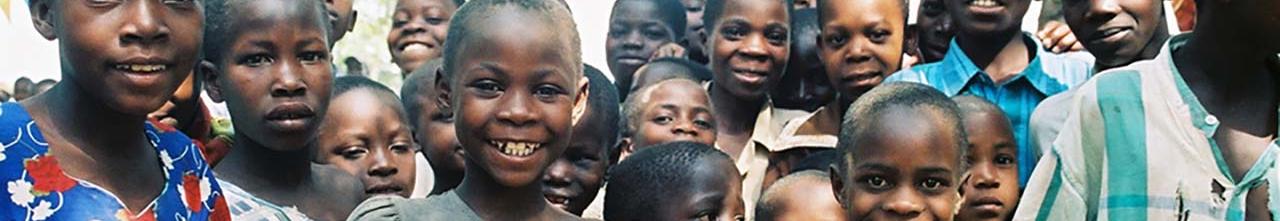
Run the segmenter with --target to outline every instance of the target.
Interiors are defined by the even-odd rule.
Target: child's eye
[[[664,125],[668,124],[674,120],[672,117],[666,116],[658,116],[653,119],[653,122],[658,123],[656,124]]]
[[[890,34],[888,31],[882,30],[876,30],[868,32],[868,36],[872,41],[877,43],[881,43],[885,42]]]
[[[171,5],[184,6],[192,6],[194,2],[194,0],[167,0],[163,1],[163,3]]]
[[[706,211],[699,213],[697,216],[697,220],[702,221],[711,221],[718,220],[718,214],[714,211]]]
[[[714,125],[712,122],[700,119],[695,119],[694,122],[695,126],[699,127],[701,129],[711,129],[715,126]]]
[[[541,97],[544,98],[549,98],[558,95],[563,94],[562,90],[561,90],[557,87],[549,85],[545,85],[543,86],[537,87],[533,92],[535,96]]]
[[[944,180],[933,178],[928,178],[930,179],[926,179],[920,183],[920,187],[921,187],[925,190],[933,192],[934,191],[938,191],[942,188],[946,186],[947,186],[947,184]]]
[[[434,115],[432,119],[434,121],[447,123],[451,123],[454,121],[452,111],[446,110],[441,110],[439,113]]]
[[[667,34],[665,30],[663,30],[660,28],[651,28],[644,31],[645,36],[650,39],[660,39],[667,38]]]
[[[363,157],[369,152],[366,148],[359,146],[353,146],[344,149],[338,154],[342,155],[345,159],[352,160],[359,159]]]
[[[826,37],[826,43],[831,46],[837,48],[847,42],[847,37],[843,36],[845,35],[834,34]]]
[[[887,180],[882,177],[876,176],[871,176],[863,179],[863,182],[869,187],[873,189],[880,190],[888,189],[889,185],[887,181]]]
[[[267,55],[261,54],[256,54],[252,55],[249,55],[242,58],[237,62],[238,64],[253,67],[260,67],[269,65],[274,62],[274,58]]]
[[[787,32],[784,30],[776,30],[769,32],[767,36],[765,37],[771,42],[769,43],[778,44],[782,44],[786,43],[788,39]]]
[[[486,80],[480,80],[475,82],[470,85],[470,87],[477,90],[483,96],[495,96],[503,91],[502,85],[501,85],[494,81],[485,79]]]
[[[416,148],[411,145],[407,143],[398,143],[391,145],[389,149],[393,151],[393,153],[400,154],[410,154],[416,152]]]
[[[725,27],[721,30],[722,34],[726,38],[730,40],[737,40],[742,38],[746,33],[746,31],[742,28],[734,26],[729,26],[731,27]]]
[[[1006,155],[998,155],[995,159],[995,163],[996,163],[1000,165],[1011,165],[1015,163],[1016,159],[1010,156]]]
[[[608,32],[608,36],[611,38],[620,38],[626,34],[628,30],[618,27],[611,27]]]
[[[310,64],[318,63],[323,61],[326,59],[327,55],[323,52],[305,52],[299,56],[299,59],[305,63]]]

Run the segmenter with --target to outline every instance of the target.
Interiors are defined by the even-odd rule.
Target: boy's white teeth
[[[426,45],[421,43],[411,43],[403,47],[402,51],[409,51],[422,50],[426,50],[430,48]]]
[[[531,154],[541,146],[537,143],[519,142],[490,141],[490,143],[498,148],[503,154],[515,156],[526,156]]]
[[[985,7],[994,7],[999,6],[999,3],[994,0],[975,0],[970,2],[970,5],[974,6]]]
[[[134,72],[156,72],[164,70],[168,68],[164,65],[156,64],[151,65],[145,64],[119,64],[114,67],[117,69],[129,71]]]

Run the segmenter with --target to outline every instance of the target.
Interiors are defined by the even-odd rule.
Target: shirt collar
[[[950,82],[945,84],[941,84],[939,88],[950,96],[956,95],[980,74],[983,70],[979,68],[967,57],[967,53],[960,47],[954,38],[951,39],[948,51],[941,62],[943,66],[953,68],[954,74],[948,74],[940,76],[944,82]],[[1030,83],[1036,90],[1046,95],[1059,93],[1068,89],[1068,87],[1055,78],[1046,74],[1043,68],[1041,58],[1048,56],[1055,56],[1041,47],[1041,43],[1028,33],[1023,32],[1021,36],[1024,42],[1032,42],[1027,46],[1035,48],[1035,52],[1032,59],[1023,71],[1006,83],[1011,83],[1024,79]]]

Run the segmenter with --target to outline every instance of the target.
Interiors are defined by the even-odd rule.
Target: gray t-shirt
[[[369,199],[360,204],[350,215],[347,220],[352,221],[358,221],[375,220],[380,221],[403,220],[421,220],[476,221],[482,220],[471,208],[466,205],[454,191],[449,191],[439,195],[421,199],[407,199],[399,196],[391,195],[377,196]]]

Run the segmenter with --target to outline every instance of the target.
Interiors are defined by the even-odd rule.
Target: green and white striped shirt
[[[1213,137],[1220,122],[1200,104],[1173,64],[1171,52],[1186,43],[1187,35],[1181,35],[1169,40],[1156,58],[1100,74],[1080,87],[1072,99],[1073,104],[1061,133],[1054,142],[1052,150],[1041,159],[1030,180],[1015,215],[1016,220],[1244,220],[1245,198],[1250,190],[1266,184],[1268,188],[1270,214],[1280,214],[1280,173],[1275,169],[1280,143],[1273,141],[1243,178],[1232,178]]]

